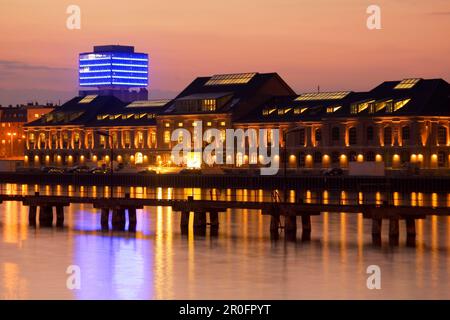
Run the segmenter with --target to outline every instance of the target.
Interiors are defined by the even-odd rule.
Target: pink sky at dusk
[[[384,80],[394,80],[408,77],[443,78],[450,82],[450,0],[380,0],[376,1],[352,0],[190,0],[157,1],[153,0],[108,1],[104,0],[75,0],[71,1],[51,0],[30,1],[20,0],[0,0],[0,104],[5,105],[37,100],[41,102],[65,100],[77,94],[77,58],[79,52],[91,51],[93,45],[112,44],[134,45],[137,52],[147,52],[150,56],[150,97],[171,97],[198,76],[222,73],[253,72],[278,72],[296,92],[314,91],[319,84],[322,91],[343,90],[368,90]],[[369,30],[366,26],[366,7],[374,3],[381,7],[382,30]],[[71,3],[81,7],[81,30],[67,30],[66,25],[66,9]]]

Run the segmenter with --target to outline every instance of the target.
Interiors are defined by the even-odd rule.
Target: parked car
[[[105,168],[100,167],[96,167],[96,168],[91,169],[89,172],[93,174],[106,174],[110,172],[111,171]]]
[[[146,170],[139,171],[138,174],[157,174],[157,172],[155,170],[151,169],[144,169]]]
[[[51,170],[53,169],[57,169],[57,167],[45,166],[47,167],[41,167],[41,172],[46,173],[47,173]]]
[[[331,168],[326,170],[325,170],[323,174],[326,176],[338,176],[343,175],[344,172],[343,171],[341,168]]]
[[[79,165],[81,166],[76,166],[68,168],[67,171],[69,173],[86,173],[90,172],[90,168],[89,167],[84,165]]]
[[[185,168],[179,171],[180,174],[197,174],[197,175],[202,173],[201,169],[189,168]]]
[[[52,174],[63,174],[65,172],[63,168],[52,168],[50,169],[49,169],[47,173]]]

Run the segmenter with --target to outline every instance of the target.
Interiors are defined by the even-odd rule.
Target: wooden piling
[[[380,218],[373,218],[372,221],[372,236],[379,237],[377,236],[381,237],[382,225],[382,219]]]
[[[195,235],[204,236],[206,235],[206,224],[207,226],[206,217],[206,212],[202,211],[198,212],[194,212],[194,233]]]
[[[406,218],[405,220],[406,224],[407,236],[407,246],[415,246],[416,242],[416,230],[415,219],[413,218]]]
[[[201,228],[206,227],[206,212],[194,212],[194,228]]]
[[[180,221],[180,225],[181,233],[185,235],[188,234],[189,226],[190,212],[188,211],[182,211],[181,214]]]
[[[305,241],[309,241],[311,238],[311,216],[309,215],[303,215],[301,216],[302,226],[302,240]]]
[[[288,240],[296,240],[297,224],[297,219],[296,215],[286,215],[285,218],[285,238]]]
[[[270,233],[273,234],[278,234],[279,232],[280,218],[279,214],[272,214],[271,216],[270,229]]]
[[[397,217],[391,217],[389,220],[389,244],[392,245],[398,245],[399,243],[399,218]]]
[[[37,210],[37,206],[29,206],[29,225],[32,226],[36,226],[36,220]]]
[[[53,223],[53,210],[52,206],[46,205],[42,205],[41,207],[40,205],[39,216],[39,222],[40,226],[45,227],[51,227]]]
[[[101,211],[101,226],[102,230],[108,230],[109,228],[109,215],[110,211],[109,208],[102,208]]]
[[[382,224],[382,219],[380,218],[373,218],[372,221],[372,241],[375,246],[381,246],[382,242],[381,240]]]
[[[209,214],[209,222],[211,227],[217,227],[219,226],[219,222],[218,213],[217,211],[210,211]]]
[[[114,209],[112,213],[112,224],[113,230],[118,231],[124,231],[125,229],[125,210],[123,209]]]
[[[56,226],[59,227],[63,227],[64,225],[64,207],[62,206],[56,206]]]
[[[137,221],[136,208],[128,208],[128,230],[132,232],[135,232],[136,230]]]

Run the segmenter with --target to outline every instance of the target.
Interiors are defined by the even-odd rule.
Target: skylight
[[[168,99],[162,99],[160,100],[141,100],[135,101],[126,106],[126,108],[130,108],[149,107],[161,107],[165,105],[172,100]]]
[[[394,89],[409,89],[415,86],[420,79],[418,78],[412,78],[410,79],[405,79],[403,80],[394,87]]]
[[[92,102],[97,96],[98,95],[86,95],[85,97],[81,99],[78,103],[83,104]]]
[[[256,74],[257,73],[241,73],[239,74],[231,74],[213,75],[205,84],[205,86],[220,85],[225,85],[244,84],[248,83]]]
[[[336,92],[331,92],[311,93],[306,93],[302,94],[295,99],[295,101],[305,101],[312,100],[310,101],[317,100],[337,100],[345,98],[349,93],[350,95],[350,91],[340,91]]]

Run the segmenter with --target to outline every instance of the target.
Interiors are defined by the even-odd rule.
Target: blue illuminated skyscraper
[[[149,83],[148,72],[149,59],[148,54],[135,52],[133,46],[110,45],[104,46],[94,46],[93,52],[88,52],[79,54],[79,81],[80,91],[80,95],[94,94],[107,95],[114,95],[126,102],[136,100],[147,99],[148,95],[147,87]]]

